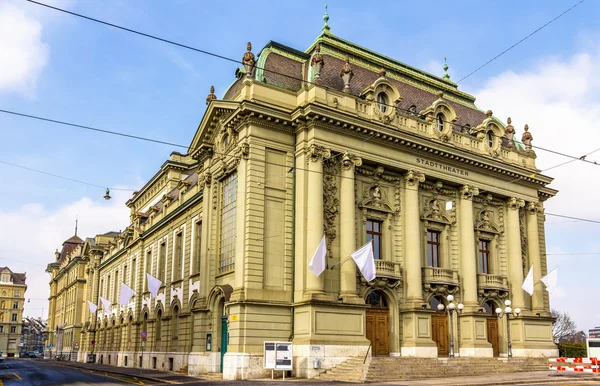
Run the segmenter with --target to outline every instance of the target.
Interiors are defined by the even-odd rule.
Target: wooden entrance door
[[[499,335],[498,318],[487,318],[487,337],[488,341],[492,344],[494,358],[499,356]]]
[[[438,356],[447,356],[449,353],[449,340],[448,319],[446,315],[432,315],[432,340],[436,342],[438,351]]]
[[[389,310],[386,308],[374,308],[366,311],[366,335],[372,346],[372,352],[373,356],[385,356],[389,355],[389,328],[388,324],[389,316]]]

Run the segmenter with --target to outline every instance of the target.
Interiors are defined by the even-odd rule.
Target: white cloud
[[[519,139],[527,122],[534,137],[533,145],[579,157],[600,147],[600,79],[597,75],[594,64],[600,60],[600,46],[588,46],[587,50],[567,58],[547,58],[535,65],[531,69],[519,73],[508,71],[492,78],[484,84],[483,89],[472,91],[478,98],[477,105],[484,110],[493,109],[495,115],[504,120],[511,116]],[[556,179],[550,186],[560,191],[559,196],[548,201],[547,210],[549,212],[600,219],[600,207],[591,204],[586,200],[582,200],[582,194],[590,194],[600,188],[600,181],[596,176],[600,175],[600,167],[577,161],[547,172]],[[570,159],[535,148],[537,155],[536,165],[542,169],[557,165]],[[586,159],[600,161],[600,151]],[[574,179],[576,175],[586,181],[584,185]]]
[[[508,71],[491,78],[478,89],[469,91],[478,98],[477,104],[482,110],[492,109],[496,116],[504,120],[510,115],[520,140],[526,122],[534,138],[533,145],[579,157],[600,147],[600,79],[596,73],[595,65],[600,59],[600,46],[597,41],[593,44],[587,44],[576,54],[569,57],[556,57],[544,58],[523,71]],[[589,312],[589,296],[581,295],[593,293],[596,289],[593,271],[586,268],[596,264],[597,256],[583,256],[561,255],[565,253],[597,251],[599,246],[593,244],[593,233],[599,226],[548,216],[547,239],[549,269],[559,265],[559,286],[551,296],[551,307],[568,312],[575,320],[579,329],[586,330],[598,324],[598,319]],[[595,204],[596,193],[600,188],[600,166],[575,161],[569,164],[546,172],[556,180],[549,186],[559,190],[558,195],[547,202],[546,212],[600,220],[600,207]],[[538,168],[543,169],[565,162],[570,159],[535,148],[537,155],[536,164]],[[586,158],[600,162],[600,151]]]
[[[49,53],[49,48],[42,40],[42,25],[38,20],[30,16],[22,9],[10,3],[1,3],[0,8],[0,54],[0,92],[17,93],[30,98],[35,96],[35,92],[38,79],[48,61]]]
[[[54,261],[54,251],[61,248],[62,242],[72,236],[75,230],[75,219],[79,217],[79,224],[78,235],[83,239],[105,232],[123,230],[128,224],[129,209],[124,204],[130,196],[129,192],[110,191],[113,197],[111,201],[102,201],[85,198],[53,210],[48,210],[40,203],[30,203],[12,211],[0,211],[0,266],[7,266],[15,272],[27,272],[27,283],[28,287],[25,297],[31,299],[31,303],[26,304],[25,315],[37,317],[42,315],[42,307],[46,318],[48,308],[49,285],[50,275],[44,271],[47,264]]]

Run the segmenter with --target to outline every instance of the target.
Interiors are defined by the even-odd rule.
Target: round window
[[[443,131],[444,129],[444,123],[445,119],[444,115],[440,113],[440,114],[437,115],[436,120],[436,124],[437,128],[439,131]]]
[[[494,141],[494,136],[492,131],[491,130],[487,132],[487,139],[488,145],[490,148],[493,147]]]
[[[387,110],[388,101],[387,96],[384,92],[380,92],[377,96],[377,101],[379,110],[383,113],[385,113]]]

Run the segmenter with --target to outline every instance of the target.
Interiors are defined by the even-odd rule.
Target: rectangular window
[[[202,226],[202,221],[200,221],[195,224],[195,232],[194,251],[195,257],[194,255],[193,273],[199,273],[200,271],[201,248]]]
[[[12,333],[16,333],[16,328],[18,327],[14,326],[11,326],[11,328],[10,332]]]
[[[15,290],[14,293],[14,297],[18,297],[20,296],[20,292],[19,290]]]
[[[113,303],[117,303],[118,299],[118,285],[119,281],[118,280],[119,276],[119,272],[117,270],[115,273],[114,283],[113,298]]]
[[[381,249],[382,243],[382,222],[375,220],[367,220],[366,240],[369,242],[372,240],[374,259],[381,259],[382,253]]]
[[[221,221],[220,244],[219,267],[219,273],[229,272],[233,270],[235,261],[236,217],[237,178],[237,174],[233,173],[222,181],[221,200]]]
[[[440,267],[440,232],[435,231],[431,231],[427,230],[427,265],[431,267]]]
[[[152,261],[152,253],[150,249],[146,254],[146,258],[145,265],[146,263],[145,273],[153,274],[151,273]],[[148,284],[147,275],[144,275],[146,279],[145,282],[146,282],[145,287],[145,291],[149,291]]]
[[[183,260],[182,238],[182,232],[180,232],[176,235],[175,242],[175,248],[174,265],[173,280],[177,280],[181,279],[181,268]]]
[[[0,333],[4,332],[3,331],[3,326],[0,326]]]
[[[164,242],[160,244],[159,258],[158,279],[164,282],[165,272],[166,250],[166,242],[165,244]]]
[[[18,301],[15,301],[13,304],[13,309],[17,309],[19,308],[19,304]]]
[[[132,261],[132,271],[130,281],[130,287],[136,291],[138,290],[135,288],[136,284],[137,268],[136,261],[135,257]]]
[[[479,240],[479,273],[486,274],[490,274],[489,264],[490,262],[490,242],[486,240]]]
[[[16,322],[17,320],[17,314],[13,313],[12,316],[11,321]]]
[[[123,268],[123,278],[122,282],[127,284],[128,283],[127,280],[127,266],[126,264]]]

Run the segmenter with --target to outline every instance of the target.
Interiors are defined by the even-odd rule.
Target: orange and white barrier
[[[579,373],[600,373],[600,361],[596,358],[550,358],[549,361],[549,370],[559,371],[563,371]],[[556,365],[552,363],[559,363]],[[560,365],[558,364],[567,364],[565,365]]]

